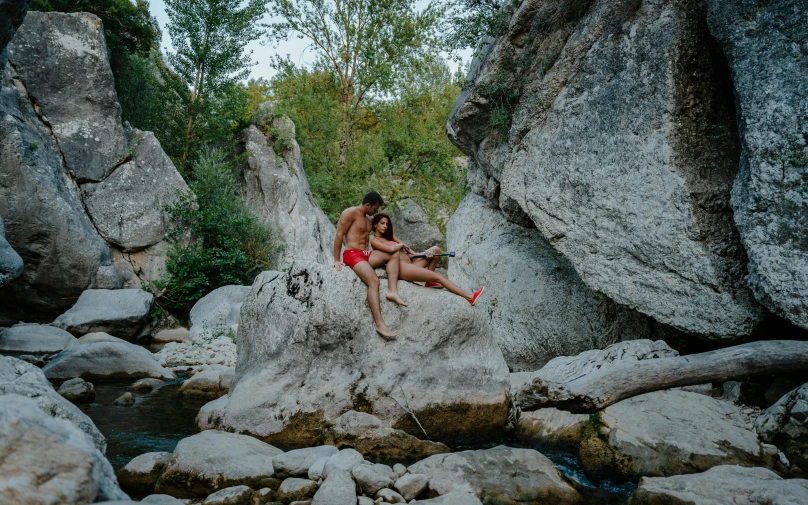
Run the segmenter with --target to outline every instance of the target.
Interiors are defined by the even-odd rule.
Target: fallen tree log
[[[617,362],[564,382],[556,382],[542,379],[540,374],[530,380],[517,394],[516,402],[523,411],[536,410],[540,408],[553,407],[577,413],[595,412],[622,400],[646,393],[671,388],[766,374],[784,373],[808,369],[808,341],[777,340],[773,341],[760,341],[697,354],[637,361]]]

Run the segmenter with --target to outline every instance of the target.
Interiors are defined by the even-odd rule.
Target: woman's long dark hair
[[[384,213],[377,213],[374,217],[372,221],[372,226],[375,233],[377,223],[383,218],[387,218],[388,222],[388,226],[385,232],[381,237],[389,241],[393,241],[394,239],[393,225],[392,221],[388,215]]]

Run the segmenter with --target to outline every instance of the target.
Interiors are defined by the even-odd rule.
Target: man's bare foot
[[[376,325],[376,331],[386,340],[394,340],[397,336],[395,332],[392,331],[384,325]]]
[[[398,293],[390,293],[389,291],[386,295],[386,299],[395,303],[396,303],[401,306],[408,306],[408,303],[407,303],[400,297]]]

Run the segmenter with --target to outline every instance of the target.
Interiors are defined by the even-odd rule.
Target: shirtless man
[[[365,195],[360,206],[349,208],[343,211],[338,222],[334,244],[334,266],[338,272],[345,265],[351,268],[368,287],[367,296],[377,331],[384,338],[390,340],[395,338],[396,334],[387,327],[381,315],[379,290],[380,282],[374,269],[386,263],[388,278],[388,286],[387,299],[403,306],[408,306],[401,298],[397,290],[400,256],[407,245],[398,244],[391,253],[376,250],[368,251],[369,235],[372,230],[371,218],[383,204],[381,196],[374,190]],[[343,255],[343,261],[339,261],[343,237],[346,241],[346,249]]]

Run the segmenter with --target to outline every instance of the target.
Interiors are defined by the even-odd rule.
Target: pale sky
[[[261,41],[255,41],[247,45],[247,50],[253,50],[252,58],[256,65],[251,68],[251,78],[269,78],[276,73],[269,65],[270,57],[276,54],[283,56],[289,55],[294,62],[300,65],[304,65],[312,63],[316,57],[314,51],[308,47],[308,42],[303,39],[292,38],[288,41],[281,42],[276,49],[270,44],[261,45]],[[161,49],[164,53],[171,52],[173,48],[167,29],[168,18],[163,0],[150,0],[150,11],[157,20],[162,31]],[[468,50],[461,52],[464,65],[471,58],[472,50]],[[459,66],[457,62],[445,58],[453,74]],[[420,0],[417,4],[426,4],[426,0]],[[268,14],[264,21],[270,21]]]

